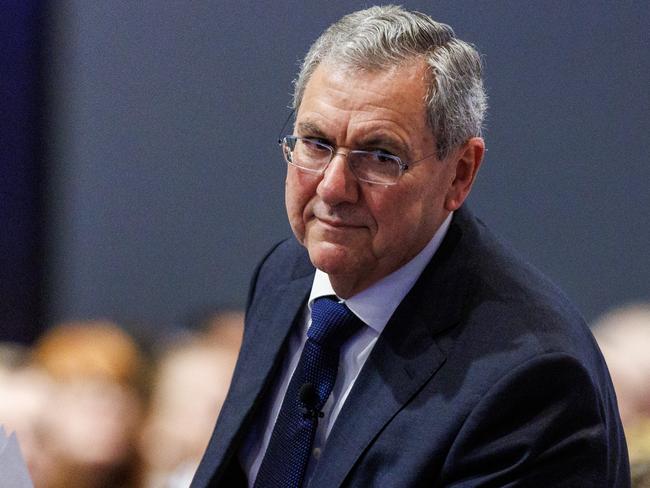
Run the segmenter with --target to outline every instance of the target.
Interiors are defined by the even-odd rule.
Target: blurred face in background
[[[32,480],[37,488],[49,486],[49,480],[56,467],[56,462],[49,448],[49,437],[47,424],[45,420],[52,399],[56,392],[55,385],[47,374],[35,368],[26,367],[14,370],[6,371],[0,370],[0,423],[8,434],[15,432]]]
[[[141,415],[140,403],[135,393],[130,389],[116,383],[100,379],[80,379],[60,385],[58,392],[51,401],[51,407],[48,411],[47,419],[51,440],[51,448],[55,450],[59,456],[67,458],[71,463],[78,465],[86,465],[99,468],[112,466],[122,463],[126,457],[132,454],[133,433],[138,426]]]
[[[147,466],[155,485],[157,479],[164,479],[184,464],[197,466],[206,448],[216,420],[226,395],[237,356],[238,347],[220,346],[198,343],[191,343],[164,356],[156,375],[149,414],[144,424],[139,445],[141,454]]]

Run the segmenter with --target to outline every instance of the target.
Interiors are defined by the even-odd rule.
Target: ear
[[[449,211],[455,211],[461,206],[469,194],[481,164],[485,150],[485,146],[483,138],[475,137],[470,139],[462,146],[453,153],[449,162],[452,166],[453,170],[452,174],[453,180],[450,186],[445,199],[445,208]]]

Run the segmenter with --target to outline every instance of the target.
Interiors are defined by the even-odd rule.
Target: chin
[[[319,243],[306,245],[312,264],[317,268],[329,275],[337,275],[353,273],[358,268],[359,260],[353,251],[343,245],[326,242],[317,242]]]

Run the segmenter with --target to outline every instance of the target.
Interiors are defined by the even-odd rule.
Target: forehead
[[[381,132],[392,133],[399,138],[405,138],[408,133],[411,140],[417,134],[431,133],[427,129],[426,105],[428,72],[424,60],[414,59],[410,62],[380,70],[367,70],[336,66],[331,62],[325,62],[318,66],[307,84],[297,115],[297,127],[329,133],[336,132],[337,139],[342,135],[344,139],[353,134],[368,132]],[[342,129],[346,129],[344,134],[339,134]]]

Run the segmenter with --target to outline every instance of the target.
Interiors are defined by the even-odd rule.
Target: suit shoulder
[[[507,305],[516,309],[518,314],[527,311],[532,314],[558,318],[563,322],[569,321],[578,324],[584,324],[583,318],[563,291],[539,270],[498,237],[480,220],[470,215],[463,224],[464,237],[461,241],[463,247],[461,251],[465,256],[465,271],[471,278],[475,291],[483,298],[489,298],[503,305]]]
[[[501,364],[512,365],[538,355],[558,353],[573,357],[587,368],[594,377],[594,383],[608,382],[603,360],[592,334],[583,317],[561,289],[492,233],[482,222],[467,213],[460,224],[463,230],[463,238],[459,240],[459,253],[465,256],[463,274],[466,278],[469,290],[464,306],[465,313],[461,335],[465,336],[467,346],[480,354],[482,347],[500,349]]]
[[[314,268],[310,262],[308,254],[303,246],[302,247],[292,236],[275,244],[260,261],[256,267],[249,288],[248,305],[250,305],[252,299],[259,293],[278,286],[289,281],[306,276],[314,272]]]
[[[304,247],[297,242],[295,238],[291,237],[281,241],[274,245],[264,257],[258,266],[261,276],[270,272],[273,274],[275,281],[284,281],[299,278],[307,275],[313,273],[314,269],[309,259],[308,254]]]

